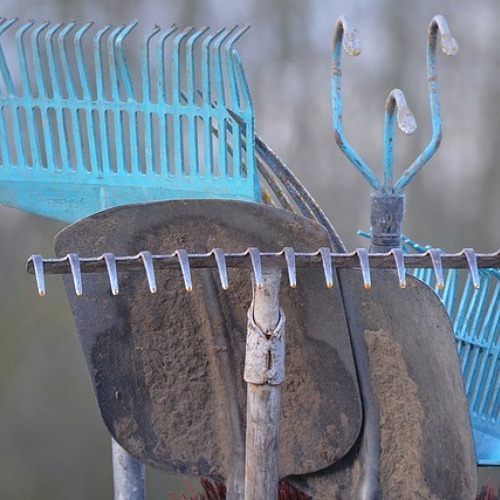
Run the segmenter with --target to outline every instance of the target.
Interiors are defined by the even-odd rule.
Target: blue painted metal
[[[165,31],[155,28],[143,38],[141,53],[141,73],[138,87],[132,76],[124,44],[138,22],[116,27],[107,24],[93,34],[94,56],[91,64],[84,52],[83,43],[92,26],[90,21],[77,29],[76,23],[45,23],[38,25],[31,21],[21,26],[14,35],[19,68],[7,64],[5,36],[17,19],[0,21],[0,125],[0,202],[23,210],[70,222],[106,208],[126,203],[189,198],[215,198],[261,201],[261,196],[254,152],[254,112],[247,81],[234,45],[249,27],[234,26],[208,32],[208,28],[179,30],[174,28]],[[166,64],[166,41],[173,37],[170,64]],[[18,78],[22,87],[19,91],[14,83]],[[245,129],[245,148],[240,132]],[[218,128],[218,138],[213,136],[214,127]],[[136,85],[142,95],[138,98]],[[31,31],[29,45],[26,38]],[[194,56],[199,49],[201,57]]]
[[[399,106],[397,115],[399,128],[406,134],[411,135],[417,127],[412,114],[408,108],[402,91],[398,89],[393,90],[389,96],[386,105],[384,140],[384,183],[381,182],[373,171],[355,151],[344,136],[343,123],[342,76],[341,61],[342,45],[348,54],[356,56],[361,53],[361,46],[352,25],[346,16],[342,16],[337,21],[334,39],[332,71],[332,98],[333,120],[336,142],[350,161],[365,178],[376,192],[385,196],[401,195],[408,184],[430,159],[438,148],[441,138],[441,120],[436,58],[437,34],[441,33],[441,49],[447,55],[455,55],[458,50],[458,46],[451,34],[443,16],[435,16],[430,23],[428,33],[427,58],[427,74],[429,95],[431,110],[433,132],[432,139],[421,155],[406,169],[395,184],[393,180],[393,159],[394,117],[395,105]]]

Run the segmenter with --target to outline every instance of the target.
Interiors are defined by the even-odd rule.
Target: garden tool
[[[451,337],[452,328],[445,309],[431,289],[419,281],[400,274],[399,280],[405,291],[381,287],[382,293],[376,293],[375,282],[386,283],[388,278],[382,270],[374,277],[372,293],[367,297],[356,292],[352,274],[339,269],[339,282],[343,293],[363,399],[364,427],[359,449],[343,463],[301,479],[303,488],[322,498],[336,491],[347,498],[351,495],[360,498],[434,496],[441,498],[471,498],[476,487],[474,451],[459,364]],[[392,91],[386,103],[384,177],[383,183],[346,141],[343,130],[341,51],[343,46],[350,55],[359,55],[360,47],[355,32],[346,17],[338,19],[334,41],[332,90],[335,136],[340,148],[373,188],[371,212],[372,238],[371,253],[390,252],[404,260],[401,248],[401,230],[405,209],[404,188],[435,153],[441,138],[441,125],[436,62],[437,37],[441,33],[441,46],[445,54],[452,55],[458,51],[443,16],[436,16],[429,25],[427,55],[427,72],[433,129],[432,139],[424,151],[395,183],[393,179],[393,144],[396,113],[400,127],[405,133],[412,133],[416,125],[400,90]],[[411,407],[412,421],[404,414]],[[453,415],[453,419],[443,420],[445,414]],[[400,408],[394,407],[394,401],[400,401]]]
[[[352,266],[354,257],[349,255],[335,256],[326,246],[312,254],[320,258],[329,285],[337,285],[337,276],[356,360],[356,367],[361,386],[364,411],[370,415],[365,416],[361,452],[357,445],[338,463],[334,456],[330,467],[316,473],[304,474],[294,477],[295,482],[321,497],[330,498],[333,492],[350,499],[356,491],[362,496],[369,498],[381,491],[388,495],[395,488],[405,492],[413,492],[425,483],[431,492],[440,490],[436,483],[438,475],[446,487],[457,493],[456,499],[473,491],[473,481],[470,474],[470,436],[464,435],[457,445],[457,433],[468,427],[463,425],[467,418],[463,389],[454,376],[457,362],[455,357],[448,355],[450,351],[446,346],[427,352],[419,343],[427,343],[427,335],[433,334],[439,339],[446,338],[449,322],[433,292],[404,274],[405,258],[397,248],[388,255],[369,255],[360,249],[356,254],[355,266],[361,266],[361,273],[350,269],[331,270],[334,262],[340,268],[346,258]],[[412,402],[413,413],[417,412],[418,417],[406,427],[396,424],[391,428],[387,422],[392,420],[394,412],[389,410],[385,415],[377,407],[386,391],[380,389],[388,383],[380,378],[381,372],[390,374],[391,380],[405,379],[403,384],[390,388],[391,399],[399,400],[410,392],[417,393],[419,388],[428,386],[424,376],[415,372],[422,371],[422,361],[432,364],[437,379],[433,381],[435,388],[434,396],[445,392],[448,399],[438,407],[432,397],[415,397]],[[86,266],[98,261],[108,269],[113,292],[119,293],[119,289],[114,266],[122,261],[104,248],[104,255],[98,259],[79,258],[73,252],[65,259],[66,271],[71,268],[77,295],[83,291],[79,265]],[[299,210],[308,212],[311,217],[322,217],[321,212],[315,211],[314,206],[298,188],[294,178],[287,177],[282,171],[281,181]],[[192,288],[191,277],[188,264],[207,257],[182,251],[178,246],[173,256],[179,259],[179,265],[187,288]],[[414,467],[416,472],[406,489],[401,489],[401,481],[392,469],[399,463]],[[129,260],[132,271],[139,261],[143,262],[151,278],[151,261],[160,262],[161,258],[143,249],[137,251],[137,258]],[[372,273],[372,280],[368,272],[371,262],[380,262],[382,267],[387,265],[387,259],[392,261],[397,273],[378,270]],[[402,444],[398,456],[385,448],[379,455],[380,438],[375,434],[381,430],[382,443],[393,442]],[[393,92],[388,108],[388,118],[394,117],[395,103],[403,104],[400,92]],[[396,366],[388,366],[382,362],[384,356],[374,357],[388,351],[398,353]],[[466,251],[461,258],[474,272],[480,259]],[[350,39],[354,42],[346,19],[339,21],[336,42],[341,44],[344,25]],[[444,440],[442,456],[434,449],[433,444],[440,433],[447,433],[449,439]],[[244,254],[252,260],[256,283],[259,276],[256,253],[249,248]],[[279,203],[286,199],[275,179],[271,179],[270,185]],[[218,247],[214,247],[212,260],[218,265],[220,276],[224,276],[220,251],[215,251]],[[439,275],[440,265],[433,252],[426,260],[427,266],[432,265]],[[458,462],[466,472],[462,482],[453,477]],[[392,242],[397,241],[397,231],[391,230],[382,235],[382,244],[387,238]],[[456,417],[454,422],[444,421],[441,415],[451,409]],[[422,319],[414,314],[414,307],[409,307],[410,303],[421,305]],[[280,255],[288,258],[288,265],[291,269],[291,255],[289,245]],[[40,267],[45,263],[36,257],[32,262],[40,277]],[[453,447],[453,460],[443,460],[444,452]],[[394,286],[396,276],[401,285],[407,285],[403,292]],[[245,203],[243,213],[252,211],[256,206]],[[270,152],[267,148],[261,148],[261,161]],[[410,334],[421,330],[425,333],[419,338]],[[340,60],[337,59],[336,75],[340,77]],[[408,452],[418,447],[416,456],[408,456]],[[121,209],[112,209],[110,218],[114,214],[129,207]],[[269,160],[268,165],[280,165],[276,158],[274,162]],[[117,221],[117,226],[129,219],[125,217]],[[394,298],[397,293],[404,294],[404,299]],[[242,259],[241,255],[230,254],[231,258]],[[311,226],[312,222],[304,222],[303,229]],[[150,290],[157,289],[153,285],[149,277]],[[187,207],[201,202],[186,202]],[[221,221],[226,213],[224,209],[219,216]],[[90,225],[92,218],[80,223]],[[494,261],[495,257],[487,256],[485,260]],[[401,113],[407,119],[412,127],[407,113]],[[369,293],[364,290],[374,283]],[[234,317],[237,305],[231,308]],[[448,373],[447,384],[442,378]],[[380,428],[380,413],[384,418]],[[424,424],[421,417],[424,413],[426,418]],[[204,202],[215,205],[222,202]],[[434,27],[434,43],[436,38],[436,28]],[[330,234],[330,241],[334,240],[334,234]],[[181,237],[178,231],[173,237]],[[151,240],[151,246],[159,242]],[[107,212],[93,217],[105,216]],[[376,370],[382,366],[389,369]],[[408,376],[400,377],[406,371]],[[429,466],[423,470],[423,463]],[[293,253],[296,258],[303,256]],[[196,227],[195,233],[202,231]],[[180,303],[174,299],[173,305]],[[119,400],[119,390],[115,397]],[[61,263],[53,262],[56,267]],[[76,298],[73,304],[79,304]],[[140,238],[147,238],[143,233]],[[251,236],[258,241],[258,236]],[[446,386],[446,391],[441,390]]]
[[[71,222],[107,207],[135,202],[182,198],[223,198],[260,201],[260,192],[252,147],[253,107],[241,64],[234,64],[238,56],[233,46],[248,28],[235,26],[210,32],[206,28],[162,31],[157,27],[144,37],[141,50],[141,77],[139,98],[123,44],[137,23],[115,27],[107,25],[97,30],[93,37],[93,64],[89,64],[83,45],[94,23],[89,22],[78,28],[76,23],[25,23],[14,34],[19,67],[7,63],[9,29],[18,21],[2,19],[0,25],[0,71],[4,92],[0,97],[0,203],[45,216]],[[114,444],[115,494],[119,497],[140,489],[135,498],[144,497],[144,470]],[[245,124],[248,145],[242,158],[240,123]],[[166,41],[173,37],[171,61],[167,65]],[[220,141],[213,137],[212,126],[218,126]],[[195,52],[201,43],[201,56],[196,60]],[[204,96],[200,99],[195,90],[203,88]],[[21,90],[16,89],[15,80],[21,81]],[[156,39],[157,43],[153,52],[150,47]]]
[[[500,400],[497,389],[499,375],[497,345],[500,332],[500,274],[497,268],[480,269],[475,276],[468,274],[465,279],[461,277],[458,269],[450,268],[440,282],[435,276],[424,269],[418,269],[413,272],[415,276],[432,287],[445,306],[452,322],[468,400],[477,460],[480,465],[498,465],[500,461],[500,431],[498,422],[500,409]],[[410,250],[420,253],[426,253],[430,247],[424,247],[404,236],[405,246]]]

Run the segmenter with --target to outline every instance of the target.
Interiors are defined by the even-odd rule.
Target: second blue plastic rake
[[[221,198],[260,201],[260,188],[255,168],[253,107],[245,75],[234,45],[247,28],[236,26],[210,31],[206,28],[162,31],[158,27],[144,36],[140,53],[141,75],[134,81],[123,44],[137,23],[114,27],[107,25],[94,32],[92,63],[82,47],[93,23],[77,27],[75,23],[25,23],[9,40],[10,30],[17,20],[4,20],[0,24],[0,203],[65,221],[74,221],[102,209],[130,202],[191,198]],[[10,40],[15,44],[19,66],[8,65],[5,48]],[[241,123],[244,129],[245,149],[242,145]],[[167,40],[171,42],[171,57],[166,47]]]
[[[495,269],[480,269],[476,278],[468,274],[465,278],[458,269],[448,269],[445,278],[444,286],[436,283],[435,277],[431,269],[416,269],[413,275],[435,288],[436,293],[440,296],[449,314],[454,327],[455,336],[470,410],[478,463],[482,465],[500,465],[500,281],[500,272]],[[420,245],[405,237],[404,243],[407,250],[424,254],[429,248]]]

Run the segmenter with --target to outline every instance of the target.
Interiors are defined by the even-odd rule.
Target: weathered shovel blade
[[[170,472],[226,478],[234,464],[243,462],[246,392],[243,376],[246,331],[246,315],[251,299],[251,280],[249,269],[229,269],[229,291],[222,291],[216,271],[192,269],[193,293],[186,293],[179,268],[156,272],[158,293],[149,293],[145,272],[124,272],[119,274],[119,295],[112,297],[107,274],[83,275],[83,297],[76,297],[70,277],[66,279],[68,294],[90,375],[104,422],[119,444],[138,459]],[[316,471],[333,463],[347,453],[358,437],[362,419],[360,398],[347,325],[337,281],[332,291],[326,288],[322,269],[304,270],[297,269],[297,290],[288,288],[287,273],[283,273],[281,305],[287,317],[286,348],[286,381],[283,386],[280,437],[280,476]],[[59,257],[73,251],[87,257],[109,252],[119,255],[134,255],[146,249],[153,254],[170,253],[181,247],[191,252],[204,252],[215,247],[234,252],[257,246],[262,251],[279,251],[286,246],[292,246],[298,251],[314,251],[329,244],[327,234],[320,225],[288,212],[250,203],[222,201],[189,200],[120,207],[96,214],[65,229],[57,237],[56,250]]]
[[[321,472],[297,479],[303,489],[312,493],[314,498],[329,499],[373,498],[365,493],[372,490],[374,479],[380,483],[379,498],[393,499],[400,498],[470,499],[474,497],[476,471],[474,450],[467,403],[451,324],[445,309],[437,295],[426,285],[408,274],[406,288],[400,290],[395,272],[379,270],[372,272],[372,289],[368,292],[364,291],[362,280],[356,271],[338,270],[351,335],[366,347],[369,360],[369,373],[380,421],[380,465],[378,473],[374,462],[368,463],[360,447],[356,447],[339,463]]]

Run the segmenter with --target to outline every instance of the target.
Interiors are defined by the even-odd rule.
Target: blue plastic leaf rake
[[[496,269],[479,269],[475,274],[467,274],[466,278],[461,277],[459,269],[448,269],[442,281],[438,282],[432,272],[426,269],[415,269],[414,275],[434,288],[436,292],[441,298],[452,320],[470,411],[478,464],[484,465],[500,465],[500,459],[500,369],[500,272]],[[403,241],[407,250],[422,254],[429,251],[429,247],[424,247],[403,236]]]
[[[186,198],[218,198],[260,201],[260,190],[255,167],[253,140],[253,107],[245,75],[234,46],[247,28],[235,26],[210,31],[206,28],[162,31],[158,27],[144,37],[140,53],[141,72],[138,84],[133,79],[124,44],[137,23],[114,27],[108,24],[96,31],[92,40],[94,49],[91,63],[83,48],[93,23],[77,27],[76,23],[44,23],[37,25],[32,21],[21,26],[14,35],[19,67],[7,64],[5,39],[17,19],[4,20],[0,24],[0,109],[0,202],[27,211],[67,221],[73,221],[105,208],[125,203]],[[242,148],[241,123],[245,128],[246,148]],[[167,40],[171,42],[171,54],[168,62]],[[218,137],[213,135],[214,126],[218,131]],[[21,83],[19,91],[16,79]]]

